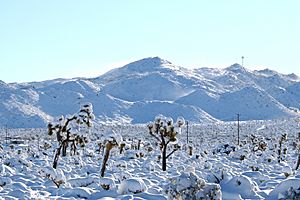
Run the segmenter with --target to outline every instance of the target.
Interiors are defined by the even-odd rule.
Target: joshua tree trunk
[[[120,154],[122,154],[124,152],[125,144],[123,143],[121,144],[120,145]]]
[[[296,166],[296,170],[298,170],[300,163],[300,155],[299,153],[298,158]]]
[[[109,141],[106,145],[106,149],[102,165],[101,172],[101,177],[104,177],[104,175],[106,168],[107,160],[108,162],[110,152],[114,145],[113,143]]]
[[[62,155],[64,158],[67,154],[68,141],[66,140],[64,140],[62,144]]]
[[[298,146],[298,158],[296,166],[296,170],[298,170],[300,163],[300,146]],[[298,134],[298,139],[300,142],[300,131]]]
[[[140,150],[141,140],[138,140],[137,150]]]
[[[163,145],[162,150],[162,170],[165,171],[166,171],[167,165],[166,167],[167,163],[167,145]]]
[[[53,168],[56,169],[57,167],[57,165],[60,154],[62,147],[62,145],[60,145],[57,149],[53,163]]]
[[[75,140],[73,140],[71,144],[71,148],[70,155],[74,155],[72,156],[76,155],[76,147]]]
[[[282,162],[281,161],[281,157],[282,147],[282,143],[280,140],[279,144],[278,155],[278,163]]]

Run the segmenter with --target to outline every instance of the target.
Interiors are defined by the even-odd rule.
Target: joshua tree
[[[192,156],[193,154],[193,147],[192,146],[188,146],[189,151],[189,155]]]
[[[282,134],[279,140],[278,156],[278,163],[279,163],[283,160],[282,155],[282,147],[283,143],[287,140],[287,134]]]
[[[264,137],[255,135],[253,134],[251,134],[250,137],[251,144],[252,146],[251,148],[252,152],[263,151],[265,151],[266,150],[268,146],[267,142],[266,142]]]
[[[297,171],[300,165],[300,133],[299,131],[298,136],[299,144],[297,145],[298,153],[298,157],[296,165],[296,168],[295,168]]]
[[[119,152],[121,155],[124,151],[126,144],[127,143],[124,142],[120,143],[120,148],[119,146],[120,150]]]
[[[79,135],[76,133],[74,124],[78,126],[87,126],[88,128],[92,126],[92,121],[94,118],[92,106],[90,103],[86,103],[88,104],[83,105],[78,113],[72,116],[63,117],[63,116],[59,118],[58,122],[54,123],[49,123],[48,126],[48,134],[51,135],[56,134],[57,140],[59,144],[58,148],[57,148],[53,163],[53,168],[57,168],[57,164],[60,154],[65,157],[67,154],[67,149],[69,145],[70,142],[71,146],[71,152],[74,156],[76,153],[77,145],[80,145],[82,148],[87,141],[87,138],[82,135]]]
[[[162,170],[166,172],[166,169],[167,159],[176,151],[180,148],[178,144],[177,143],[177,137],[176,139],[177,134],[181,132],[181,128],[184,124],[185,122],[183,118],[182,117],[178,118],[176,123],[174,126],[172,118],[167,118],[161,115],[160,115],[155,118],[155,121],[148,124],[149,132],[149,134],[155,138],[159,143],[161,152],[162,164]],[[169,143],[170,144],[174,144],[172,148],[170,153],[167,153]]]
[[[110,138],[110,139],[106,141],[105,150],[105,152],[102,164],[101,171],[101,177],[104,177],[104,174],[106,169],[106,165],[109,158],[110,152],[113,148],[114,147],[118,145],[117,140],[116,142],[115,138],[111,137],[113,138]]]

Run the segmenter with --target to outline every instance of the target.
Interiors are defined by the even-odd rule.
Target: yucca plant
[[[149,134],[156,139],[159,143],[161,152],[162,164],[162,170],[166,172],[167,166],[167,160],[173,153],[177,151],[180,147],[177,142],[178,142],[177,138],[176,136],[181,132],[181,128],[184,124],[185,123],[184,118],[180,117],[179,117],[174,125],[173,120],[172,118],[167,118],[161,115],[160,115],[155,118],[155,121],[148,124]],[[171,147],[171,152],[167,152],[168,150],[168,146],[169,144],[173,144]]]

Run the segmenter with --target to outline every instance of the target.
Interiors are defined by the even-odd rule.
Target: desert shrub
[[[281,193],[278,197],[279,200],[287,200],[285,199],[294,200],[299,200],[300,198],[300,185],[299,188],[290,187],[286,192]]]
[[[300,199],[300,179],[298,178],[290,178],[292,179],[287,179],[279,183],[269,194],[270,199],[279,199],[281,200],[286,199],[293,200]]]
[[[63,171],[59,169],[55,169],[50,167],[43,167],[38,170],[38,173],[43,177],[50,179],[58,188],[63,184],[66,182],[66,178]]]
[[[213,150],[213,154],[222,153],[229,155],[230,153],[236,151],[236,146],[228,144],[221,144],[217,146],[216,149]]]
[[[100,186],[105,190],[111,190],[116,188],[116,186],[115,182],[112,178],[102,177],[99,181]]]
[[[141,178],[130,178],[128,179],[122,180],[118,188],[118,193],[121,194],[128,194],[132,193],[135,194],[139,193],[144,192],[148,189],[147,188],[144,182]]]
[[[211,184],[207,183],[202,179],[200,178],[195,174],[191,172],[190,173],[186,172],[182,172],[179,176],[171,178],[170,182],[165,188],[165,192],[169,199],[173,200],[177,199],[206,200],[218,200],[222,199],[222,194],[221,189],[219,184]]]

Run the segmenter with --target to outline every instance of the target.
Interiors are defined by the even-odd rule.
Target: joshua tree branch
[[[67,128],[69,124],[71,121],[76,119],[76,116],[71,117],[73,118],[67,118],[67,120],[62,128],[62,132],[66,132],[67,130]]]
[[[154,137],[154,138],[160,142],[161,142],[160,138],[156,136],[156,135],[151,132],[150,131],[150,135]]]
[[[172,152],[169,153],[166,158],[167,159],[175,152],[179,149],[173,149]]]
[[[161,136],[161,140],[160,140],[163,146],[166,146],[167,145],[164,137],[164,135],[161,131],[160,136]]]
[[[169,139],[166,143],[167,146],[171,141]]]

